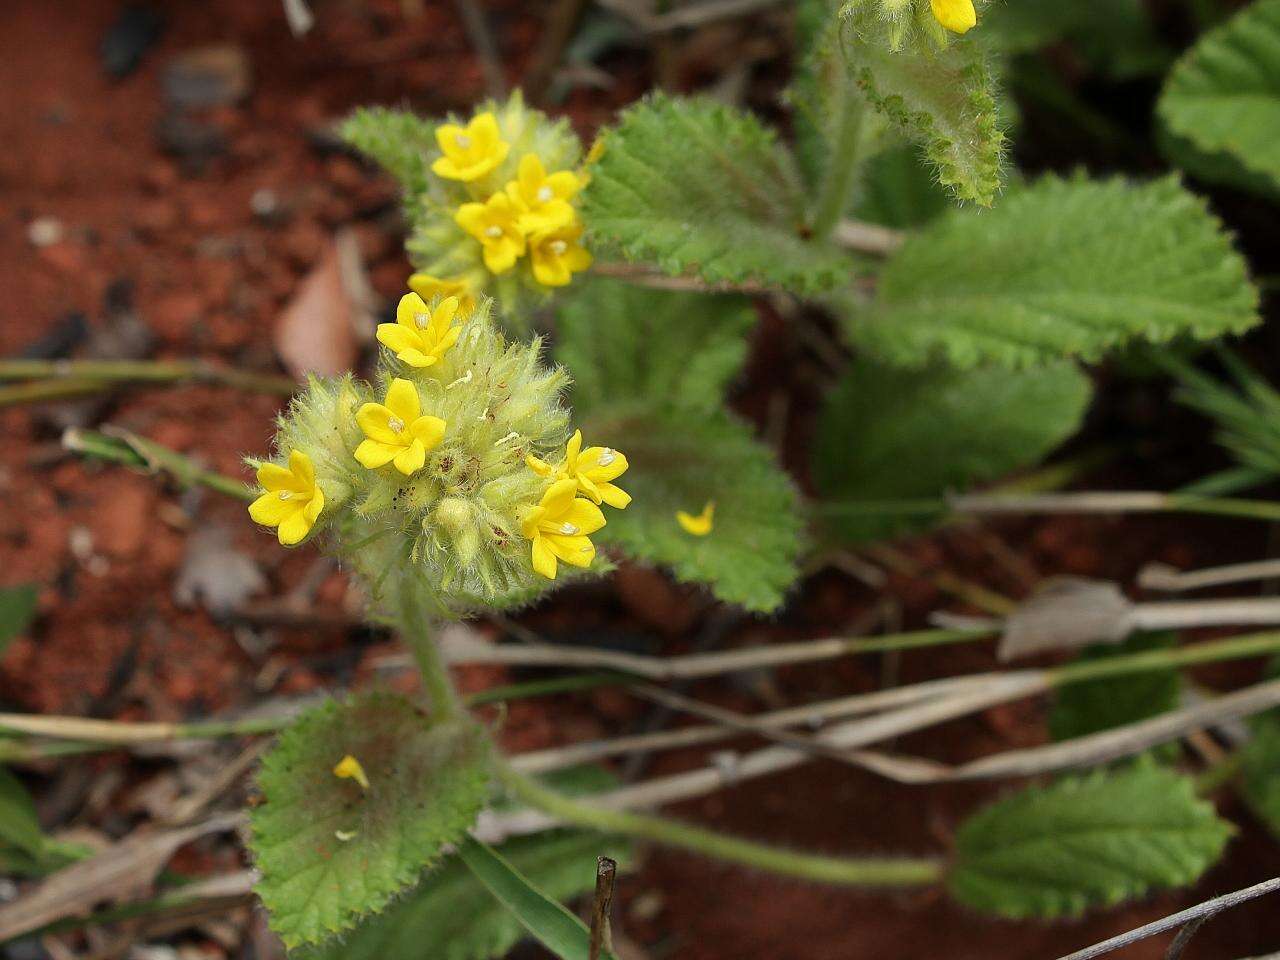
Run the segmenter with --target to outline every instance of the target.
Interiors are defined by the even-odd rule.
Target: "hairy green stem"
[[[14,360],[0,360],[0,381],[28,380],[96,382],[102,390],[115,383],[138,383],[167,384],[187,382],[217,384],[253,392],[290,396],[297,391],[299,384],[290,378],[271,374],[262,374],[215,366],[202,361],[86,360]]]
[[[436,631],[410,581],[400,589],[400,629],[403,640],[410,647],[437,718],[444,720],[457,718],[463,708],[453,685],[435,635]]]
[[[185,485],[198,484],[237,499],[251,501],[257,494],[253,489],[232,477],[202,468],[188,457],[150,441],[145,441],[146,449],[152,455],[144,456],[139,442],[94,431],[71,428],[64,433],[62,442],[65,448],[90,458],[116,463],[155,474],[162,470],[171,474]]]
[[[31,382],[0,386],[0,408],[35,403],[63,401],[76,399],[101,393],[111,388],[111,384],[106,381],[91,379],[44,379]]]
[[[694,825],[649,815],[609,809],[565,796],[516,771],[503,761],[499,761],[497,769],[500,778],[513,794],[525,803],[561,820],[606,832],[620,834],[701,853],[715,858],[810,881],[843,885],[873,887],[907,887],[936,884],[944,876],[944,863],[938,858],[841,858],[795,852],[717,833]]]
[[[858,153],[862,123],[863,107],[859,101],[843,103],[840,114],[836,140],[821,183],[811,228],[815,240],[827,240],[845,212],[858,168]]]

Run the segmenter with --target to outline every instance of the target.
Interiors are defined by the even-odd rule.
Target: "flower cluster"
[[[624,454],[603,446],[584,447],[581,430],[568,437],[568,414],[559,400],[567,375],[540,362],[541,343],[509,343],[492,325],[487,297],[468,313],[458,297],[409,293],[400,299],[395,322],[380,325],[376,335],[384,347],[376,387],[351,378],[313,379],[278,423],[276,460],[254,463],[263,492],[249,508],[254,521],[276,529],[281,544],[294,545],[325,531],[324,544],[362,576],[374,601],[407,585],[432,600],[436,612],[449,615],[480,606],[506,606],[530,600],[557,576],[559,561],[581,569],[592,565],[596,552],[589,536],[606,524],[600,504],[623,509],[631,498],[613,482],[628,468]],[[462,156],[458,164],[479,162]]]
[[[518,313],[521,297],[544,296],[549,290],[567,285],[591,264],[591,256],[582,244],[583,227],[576,206],[578,195],[587,182],[587,173],[579,166],[580,144],[564,122],[554,123],[539,112],[526,108],[517,92],[505,104],[487,103],[467,121],[441,123],[434,131],[439,154],[429,163],[430,179],[408,248],[423,272],[415,278],[432,294],[473,295],[479,291],[494,294],[508,313]]]

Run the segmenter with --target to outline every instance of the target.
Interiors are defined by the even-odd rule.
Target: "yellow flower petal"
[[[297,510],[297,502],[287,498],[282,500],[280,496],[280,492],[293,496],[288,490],[283,491],[269,491],[261,495],[250,504],[249,509],[250,516],[255,522],[265,526],[274,527],[278,526]]]
[[[413,439],[408,447],[402,449],[394,458],[394,466],[399,472],[407,476],[421,469],[425,463],[426,453],[423,443],[417,439]]]
[[[420,417],[411,424],[409,429],[410,435],[428,451],[436,447],[444,437],[447,427],[446,421],[438,417],[428,415]]]
[[[577,482],[572,477],[554,482],[544,494],[540,505],[545,508],[547,519],[556,520],[570,508],[576,496]]]
[[[606,504],[617,509],[625,509],[633,498],[622,489],[611,483],[603,483],[598,485],[601,500]]]
[[[314,467],[310,458],[306,453],[294,449],[290,454],[289,462],[291,471],[301,485],[302,489],[312,489],[315,485],[315,474]]]
[[[268,462],[260,465],[256,473],[257,482],[265,489],[269,491],[287,490],[302,492],[305,488],[290,470],[277,464]]]
[[[551,465],[532,454],[527,454],[525,458],[526,464],[532,471],[540,476],[548,476],[552,471]]]
[[[384,402],[386,408],[397,418],[402,421],[400,431],[419,417],[421,412],[419,396],[417,390],[411,382],[402,378],[394,378],[388,388]]]
[[[279,525],[277,533],[278,539],[281,544],[287,546],[295,545],[305,538],[312,526],[312,521],[308,519],[305,509],[297,509]]]
[[[385,443],[372,439],[366,439],[359,444],[354,452],[354,457],[360,464],[368,469],[377,469],[391,461],[403,448],[397,445]]]
[[[556,532],[562,535],[588,535],[606,526],[606,520],[599,507],[587,499],[576,498],[569,507],[557,520],[561,525],[561,529]]]
[[[399,433],[391,428],[390,422],[394,415],[390,409],[382,404],[372,403],[364,403],[356,413],[356,420],[363,433],[371,440],[385,444],[398,445],[399,439]]]
[[[977,22],[976,11],[972,0],[931,0],[932,11],[935,18],[944,28],[958,34],[963,34],[975,26]]]
[[[677,511],[676,518],[680,526],[688,533],[694,536],[706,536],[712,531],[715,511],[715,501],[709,501],[704,507],[701,513],[695,516],[683,511]]]
[[[436,363],[438,358],[436,356],[427,354],[417,349],[409,349],[397,354],[397,358],[409,366],[420,369],[432,366]]]
[[[415,291],[402,296],[397,304],[396,323],[408,331],[421,335],[422,331],[426,329],[431,319],[431,312],[426,302]]]
[[[557,573],[557,562],[554,554],[549,547],[544,538],[539,537],[532,540],[532,566],[536,572],[550,580],[555,580]]]
[[[574,566],[583,567],[589,566],[595,557],[596,551],[594,545],[587,536],[569,536],[545,535],[539,539],[545,541],[550,551],[559,559]]]
[[[384,323],[378,325],[376,329],[376,339],[394,352],[398,354],[411,350],[418,350],[422,345],[422,338],[412,331],[399,324]]]
[[[349,754],[342,758],[332,771],[335,777],[347,779],[354,779],[364,791],[370,789],[370,782],[364,769],[358,760],[353,756]]]

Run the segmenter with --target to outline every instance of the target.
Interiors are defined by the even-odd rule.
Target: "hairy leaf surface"
[[[1234,828],[1218,817],[1210,804],[1196,797],[1191,779],[1143,761],[1119,772],[1100,772],[1018,792],[979,811],[962,825],[956,837],[956,858],[948,883],[954,897],[980,911],[1008,917],[1051,917],[1077,914],[1091,906],[1113,904],[1157,888],[1191,884],[1217,860]]]
[[[559,342],[555,357],[568,367],[574,379],[573,406],[579,416],[608,405],[643,403],[692,411],[713,411],[722,405],[727,384],[737,375],[746,356],[749,332],[757,319],[751,301],[741,296],[664,292],[603,278],[588,278],[571,292],[558,316]]]
[[[873,106],[909,136],[920,142],[940,182],[958,198],[989,207],[999,190],[1005,139],[998,120],[995,82],[983,48],[972,39],[953,39],[942,50],[920,42],[895,49],[888,32],[894,28],[868,7],[850,10],[845,17],[844,55],[853,79]]]
[[[846,329],[853,341],[893,363],[917,367],[937,358],[964,368],[990,361],[1020,368],[1067,356],[1096,361],[1109,349],[1133,341],[1165,342],[1179,336],[1209,339],[1246,330],[1258,321],[1258,293],[1247,277],[1246,264],[1204,202],[1171,178],[1138,185],[1118,179],[1098,182],[1047,177],[1029,188],[1012,193],[993,211],[952,211],[910,238],[884,269],[875,303],[864,307],[845,300]]]
[[[1257,0],[1221,26],[1205,33],[1169,74],[1156,110],[1171,137],[1167,144],[1173,159],[1199,176],[1248,188],[1261,185],[1267,193],[1280,194],[1280,0]]]
[[[258,780],[266,802],[254,810],[252,847],[262,878],[257,889],[270,914],[272,926],[288,946],[317,943],[352,927],[363,915],[379,911],[439,857],[443,845],[457,840],[472,823],[487,796],[486,735],[470,721],[431,722],[402,696],[371,692],[341,704],[332,701],[304,715],[286,731],[265,759]],[[366,792],[353,780],[336,778],[332,769],[346,754],[357,758],[371,784]]]
[[[343,122],[340,132],[344,140],[384,168],[401,184],[405,206],[412,218],[417,212],[419,201],[428,190],[431,174],[429,160],[438,150],[434,137],[435,123],[409,111],[378,107],[365,107],[357,110]]]
[[[804,292],[827,289],[848,279],[856,263],[831,243],[807,240],[802,236],[808,196],[793,159],[768,128],[750,114],[710,100],[653,94],[623,112],[618,127],[606,135],[604,152],[584,193],[583,218],[596,249],[617,252],[628,260],[653,263],[671,275],[693,272],[710,282],[755,282]]]
[[[859,508],[865,502],[942,496],[996,478],[1037,461],[1077,430],[1091,395],[1091,381],[1071,363],[1059,362],[1034,371],[1011,371],[996,367],[962,371],[938,366],[916,371],[893,368],[864,357],[854,361],[820,413],[814,445],[813,480],[833,510],[826,514],[829,528],[845,539],[857,541],[898,534],[936,522],[945,512],[906,515]]]

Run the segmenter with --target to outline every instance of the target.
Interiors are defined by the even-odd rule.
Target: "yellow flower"
[[[519,164],[517,178],[506,186],[506,192],[519,211],[518,223],[522,231],[529,233],[553,229],[569,224],[575,219],[575,213],[568,201],[581,189],[582,184],[575,172],[559,171],[548,176],[541,160],[535,153],[524,154]]]
[[[695,516],[683,511],[677,511],[675,516],[678,523],[686,532],[694,536],[706,536],[712,531],[715,508],[715,501],[708,501],[700,514]]]
[[[354,756],[347,754],[333,769],[333,775],[339,778],[354,779],[363,790],[369,790],[370,782],[365,771],[359,761]]]
[[[931,0],[932,11],[935,18],[944,28],[958,34],[963,34],[975,26],[977,22],[976,11],[972,0]]]
[[[496,193],[485,203],[463,203],[455,214],[455,223],[482,243],[485,266],[494,274],[500,274],[510,269],[526,249],[525,235],[517,223],[518,211],[508,195],[504,193]]]
[[[397,308],[396,323],[378,324],[376,335],[378,340],[394,352],[399,359],[411,367],[422,368],[435,364],[456,343],[462,327],[450,325],[459,307],[459,298],[451,296],[440,301],[433,312],[418,293],[408,293],[401,298]]]
[[[459,305],[460,318],[465,318],[475,310],[476,300],[470,283],[465,276],[450,278],[438,278],[426,273],[414,273],[409,278],[408,287],[428,304],[434,297],[457,297]]]
[[[521,521],[521,533],[532,541],[532,566],[536,572],[549,579],[555,579],[557,572],[557,559],[578,567],[588,567],[595,557],[595,548],[588,535],[602,528],[606,521],[599,508],[588,500],[576,497],[577,482],[570,477],[552,483],[544,494],[539,505],[528,507]]]
[[[534,278],[541,284],[552,287],[564,286],[570,283],[573,273],[587,269],[592,264],[592,256],[579,242],[583,229],[582,224],[574,222],[556,229],[535,234],[530,243],[530,253]]]
[[[444,155],[433,162],[432,171],[443,178],[463,181],[473,181],[495,169],[508,155],[510,147],[501,137],[493,112],[484,112],[474,117],[465,128],[452,124],[442,124],[436,131],[437,142]]]
[[[427,452],[439,444],[445,433],[446,422],[438,417],[421,414],[420,399],[416,389],[407,379],[395,378],[388,389],[384,404],[366,403],[356,413],[357,422],[367,438],[356,449],[354,456],[367,469],[376,469],[392,461],[398,471],[407,477],[423,467]]]
[[[256,474],[258,482],[265,490],[248,508],[253,521],[265,526],[276,527],[279,543],[289,546],[299,543],[309,532],[324,508],[324,495],[316,483],[314,467],[309,455],[295,449],[290,455],[288,468],[272,463],[261,463]]]
[[[597,504],[602,502],[619,509],[625,508],[631,501],[631,496],[611,482],[628,470],[628,461],[622,453],[607,447],[592,447],[582,450],[582,433],[577,429],[566,445],[565,460],[555,468],[533,455],[527,455],[526,462],[530,468],[541,476],[559,479],[567,477],[575,480],[579,491]]]

